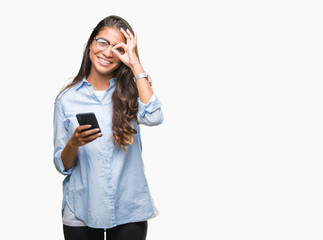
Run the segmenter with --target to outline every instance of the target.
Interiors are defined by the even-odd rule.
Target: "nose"
[[[114,46],[110,45],[109,45],[107,49],[103,52],[104,55],[108,57],[112,57],[113,55],[112,47]]]

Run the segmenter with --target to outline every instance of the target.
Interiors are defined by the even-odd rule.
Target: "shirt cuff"
[[[142,103],[140,100],[140,98],[138,98],[139,107],[138,108],[138,112],[141,117],[142,117],[147,113],[152,113],[161,108],[161,104],[156,95],[155,96],[154,92],[151,98],[147,104]]]
[[[54,159],[55,166],[58,172],[59,172],[64,175],[70,175],[72,172],[74,168],[74,166],[66,171],[63,163],[61,158],[56,156]]]

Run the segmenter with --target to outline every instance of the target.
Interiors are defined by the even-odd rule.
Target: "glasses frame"
[[[101,51],[106,51],[109,47],[110,46],[114,47],[115,46],[117,45],[115,44],[110,43],[107,39],[101,37],[97,38],[99,37],[95,37],[92,39],[96,40],[96,45],[97,49],[99,49]],[[107,43],[107,47],[104,49],[98,47],[98,40],[102,40]],[[122,54],[124,53],[124,50],[121,48],[116,49]]]

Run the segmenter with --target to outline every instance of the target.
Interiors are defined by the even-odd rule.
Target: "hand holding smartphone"
[[[91,136],[98,133],[101,133],[101,130],[98,123],[97,119],[94,113],[92,112],[88,112],[90,113],[82,113],[76,114],[77,119],[79,124],[82,125],[90,125],[92,126],[88,129],[85,130],[89,130],[98,128],[100,129],[99,131],[95,133],[88,136]],[[102,136],[101,134],[100,138]]]

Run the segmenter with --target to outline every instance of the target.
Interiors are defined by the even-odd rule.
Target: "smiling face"
[[[98,45],[100,44],[97,40],[93,40],[90,46],[90,50],[89,55],[92,65],[91,66],[91,70],[90,74],[96,75],[100,75],[102,77],[110,78],[114,77],[114,71],[121,65],[121,61],[111,50],[114,45],[121,42],[125,42],[125,39],[123,35],[120,30],[114,27],[105,27],[97,34],[96,38],[104,39],[108,41],[112,45],[110,45],[104,50]]]

